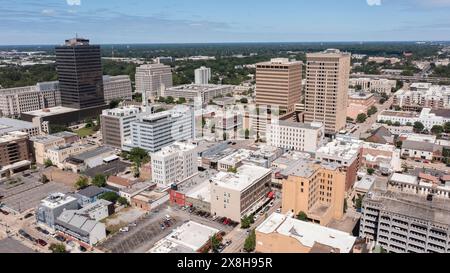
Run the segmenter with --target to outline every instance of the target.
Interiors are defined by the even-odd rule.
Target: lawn
[[[91,128],[83,128],[76,131],[76,133],[77,133],[79,137],[84,137],[89,136],[93,134],[94,134],[94,130]]]

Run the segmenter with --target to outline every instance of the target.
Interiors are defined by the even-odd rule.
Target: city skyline
[[[245,42],[368,41],[412,41],[449,40],[450,20],[447,15],[450,10],[450,1],[446,0],[425,1],[421,0],[355,0],[340,2],[326,0],[314,1],[297,1],[285,0],[283,4],[266,1],[252,1],[239,2],[235,0],[223,2],[199,0],[194,4],[178,0],[162,1],[126,1],[46,0],[42,1],[28,0],[19,2],[1,1],[0,16],[0,30],[3,34],[1,45],[59,44],[61,40],[76,33],[83,37],[90,37],[94,44],[139,43],[222,43]]]

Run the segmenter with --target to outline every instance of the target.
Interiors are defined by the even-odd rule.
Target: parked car
[[[54,237],[56,238],[55,239],[61,242],[65,242],[66,241],[65,237],[61,236],[62,235],[58,235]]]
[[[79,249],[81,252],[85,252],[88,250],[86,248],[80,245]]]
[[[46,246],[47,244],[47,242],[41,239],[38,239],[37,242],[39,244],[42,246]]]
[[[27,219],[33,216],[33,213],[29,213],[25,215],[24,218]]]
[[[42,233],[46,235],[47,235],[51,234],[46,230],[40,227],[36,227],[36,231],[37,230]]]
[[[281,213],[281,208],[278,208],[276,211],[277,213]]]

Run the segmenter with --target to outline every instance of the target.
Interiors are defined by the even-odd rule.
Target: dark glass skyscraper
[[[62,106],[77,109],[86,109],[105,105],[103,87],[102,68],[100,46],[96,45],[90,45],[89,40],[80,38],[74,38],[66,41],[64,46],[56,46],[56,60],[60,89]]]

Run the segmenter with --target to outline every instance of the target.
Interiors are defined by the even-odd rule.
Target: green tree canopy
[[[362,113],[358,115],[357,118],[357,122],[360,123],[364,123],[367,119],[367,115],[363,113]]]
[[[244,245],[244,250],[248,252],[251,252],[255,250],[256,246],[256,234],[254,228],[250,233],[248,237],[246,239]]]
[[[96,174],[93,179],[92,182],[92,184],[98,187],[105,187],[106,185],[106,181],[107,179],[105,175],[103,174]]]
[[[302,211],[300,211],[297,216],[297,219],[303,221],[308,221],[308,217],[306,213]]]
[[[49,246],[49,250],[51,250],[53,254],[54,253],[65,253],[67,252],[66,249],[65,245],[61,243],[56,243],[58,244],[53,243]]]
[[[75,185],[77,190],[83,189],[89,186],[89,181],[87,177],[83,176],[81,176],[77,181]]]
[[[110,191],[111,192],[106,192],[100,195],[99,198],[102,199],[109,201],[115,204],[117,202],[120,197],[117,193]]]
[[[415,122],[413,126],[413,129],[415,133],[420,133],[424,131],[425,127],[423,124],[424,123],[419,122]]]

